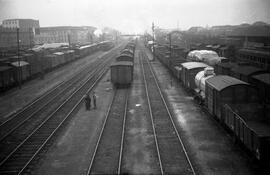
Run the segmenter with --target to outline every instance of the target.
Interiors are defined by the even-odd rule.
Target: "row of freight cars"
[[[134,61],[134,57],[136,45],[136,41],[130,41],[120,53],[120,55],[115,58],[115,62],[110,66],[111,76],[111,81],[116,88],[124,88],[129,87],[133,80]]]
[[[114,43],[109,41],[106,41],[96,44],[87,45],[74,48],[67,48],[69,47],[64,48],[46,49],[39,51],[30,51],[27,53],[20,53],[20,56],[13,56],[2,58],[0,60],[0,91],[5,91],[12,87],[17,85],[19,81],[23,82],[40,75],[44,75],[44,73],[48,72],[65,64],[80,58],[84,57],[93,53],[100,50],[105,51],[113,47],[114,47]]]
[[[201,57],[202,60],[196,60],[190,61],[191,58],[182,59],[178,58],[169,59],[168,54],[157,50],[156,52],[156,56],[166,67],[170,69],[172,73],[183,85],[186,89],[194,94],[195,99],[200,99],[200,102],[215,119],[223,126],[253,155],[259,160],[265,162],[265,161],[269,162],[270,158],[270,118],[269,114],[270,112],[269,107],[260,95],[259,87],[254,84],[251,84],[247,81],[242,80],[234,74],[225,75],[219,70],[219,66],[223,64],[230,64],[227,59],[222,58],[218,60],[212,60],[212,57],[206,58],[207,62]],[[270,76],[266,77],[264,71],[264,81],[268,82],[269,86]],[[188,56],[192,56],[196,55],[194,52]],[[215,53],[210,52],[208,56]],[[201,55],[206,53],[204,50]],[[209,60],[212,66],[209,66]],[[241,68],[237,67],[239,71]]]

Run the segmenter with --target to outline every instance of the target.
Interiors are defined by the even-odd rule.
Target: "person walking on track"
[[[88,93],[87,95],[86,93],[85,98],[84,96],[86,110],[88,110],[88,112],[91,108],[91,99]]]
[[[97,99],[95,92],[93,92],[93,101],[94,109],[98,108],[97,107],[96,102],[96,97]]]

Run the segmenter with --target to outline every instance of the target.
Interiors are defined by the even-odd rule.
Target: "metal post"
[[[17,28],[17,53],[18,65],[17,70],[18,80],[20,90],[21,88],[21,71],[20,56],[20,48],[19,41],[20,43],[19,38],[19,28]]]
[[[170,58],[169,62],[170,68],[172,65],[172,48],[171,37],[172,33],[169,33],[169,44],[170,50],[169,48],[170,53],[170,57],[169,60]],[[171,88],[173,84],[172,74],[170,77]]]
[[[31,41],[31,28],[29,28],[29,47],[30,49],[32,44]]]
[[[152,28],[153,42],[153,61],[155,61],[155,35],[154,37],[155,33],[155,29],[154,22],[152,24]]]

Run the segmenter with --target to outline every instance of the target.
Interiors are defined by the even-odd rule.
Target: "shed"
[[[195,81],[195,77],[197,73],[203,70],[204,70],[205,67],[208,67],[208,65],[204,63],[200,62],[186,62],[181,64],[182,69],[181,74],[181,80],[183,83],[185,87],[189,88],[194,89],[196,88]]]
[[[209,111],[212,115],[216,116],[221,120],[222,105],[227,104],[248,103],[259,102],[259,98],[257,90],[254,87],[247,83],[236,78],[225,75],[219,75],[210,78],[206,80],[206,104]]]
[[[235,67],[231,69],[232,73],[232,74],[234,77],[246,82],[251,82],[251,78],[252,78],[251,76],[259,74],[266,73],[268,72],[269,74],[269,71],[265,70],[252,66],[239,66]]]
[[[251,80],[254,85],[258,88],[261,98],[262,99],[263,99],[265,103],[270,104],[270,73],[263,73],[265,74],[260,74],[252,76],[252,79]]]
[[[31,75],[30,65],[29,63],[24,61],[19,61],[21,62],[15,61],[17,62],[12,62],[11,64],[15,69],[14,74],[14,78],[17,83],[19,81],[19,77],[21,74],[21,80],[24,81],[30,77]]]

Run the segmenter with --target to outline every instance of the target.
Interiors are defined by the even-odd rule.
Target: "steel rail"
[[[129,96],[127,93],[127,97],[125,103],[125,107],[124,116],[122,129],[121,142],[120,153],[119,157],[118,170],[118,175],[122,174],[121,173],[122,158],[123,154],[124,142],[125,132],[126,120],[127,114],[128,104],[128,100]]]
[[[2,134],[4,135],[0,137],[0,142],[5,139],[5,138],[30,119],[37,113],[44,109],[44,108],[54,100],[58,98],[63,93],[70,88],[71,88],[75,85],[74,84],[80,81],[85,78],[85,75],[94,71],[90,68],[94,68],[101,63],[102,63],[103,60],[98,60],[98,61],[93,64],[95,65],[91,65],[84,68],[83,70],[76,74],[69,80],[62,85],[66,85],[56,94],[54,94],[54,92],[49,93],[51,94],[47,94],[46,98],[48,98],[48,96],[54,96],[51,98],[49,98],[49,100],[42,104],[37,108],[29,115],[21,120],[17,123],[12,123],[9,125],[16,125],[11,128],[6,124],[8,126],[4,126],[7,128],[7,127],[9,128],[5,134]],[[17,117],[24,117],[18,115],[25,115],[21,112],[17,114]],[[104,59],[105,55],[102,59]],[[0,131],[2,129],[1,127]],[[18,121],[13,121],[16,122]],[[29,107],[31,107],[30,105]],[[16,117],[15,119],[17,119]],[[11,120],[10,122],[12,122]],[[39,102],[40,104],[40,101]]]
[[[26,169],[29,165],[34,159],[38,154],[45,146],[48,142],[59,129],[63,124],[71,115],[79,106],[82,102],[84,99],[84,97],[81,97],[81,98],[70,111],[66,116],[63,121],[59,124],[46,140],[41,146],[35,153],[31,158],[25,165],[22,169],[18,174],[22,174]],[[103,76],[104,76],[107,71],[105,69],[99,76],[97,80],[94,83],[89,89],[87,92],[90,92],[96,85]]]
[[[145,75],[144,66],[141,59],[142,55],[143,56],[141,51],[140,53],[140,57],[139,55],[140,61],[140,62],[143,74],[143,79],[144,81],[146,94],[148,106],[150,116],[152,125],[152,128],[154,136],[155,143],[158,156],[159,163],[160,167],[161,174],[163,175],[164,173],[163,167],[162,165],[161,156],[159,150],[160,150],[157,138],[156,130],[154,125],[153,114],[150,100],[148,90],[149,92],[148,87],[148,85],[147,84]]]
[[[110,104],[106,113],[106,118],[105,116],[104,122],[97,141],[96,144],[93,155],[92,156],[87,172],[87,175],[90,175],[93,168],[94,161],[95,161],[98,150],[100,147],[101,140],[104,134],[105,128],[108,123],[108,119],[110,116],[111,110],[112,112],[112,107],[116,98],[117,92],[117,88],[114,92],[114,94]],[[117,170],[117,174],[120,174],[121,170],[121,165],[122,161],[121,160],[122,156],[122,152],[123,148],[122,145],[124,141],[123,141],[125,121],[126,116],[127,112],[128,102],[128,94],[129,90],[127,89],[125,93],[124,115],[122,123],[122,128],[123,126],[121,133],[120,149],[119,152]]]
[[[19,149],[33,134],[37,132],[39,128],[40,128],[48,121],[53,117],[55,113],[59,111],[62,107],[63,106],[74,96],[75,96],[77,92],[83,88],[88,82],[92,80],[93,77],[94,79],[95,73],[99,70],[95,71],[93,74],[92,73],[84,84],[79,87],[81,88],[79,88],[69,96],[69,98],[64,101],[52,114],[48,116],[46,120],[45,120],[32,132],[28,136],[25,140],[13,150],[0,164],[0,167],[3,166],[4,163]],[[103,70],[103,73],[105,73],[105,70]],[[105,67],[101,67],[100,70],[103,68]]]
[[[179,142],[180,143],[182,147],[186,158],[189,164],[193,174],[196,175],[196,173],[193,166],[191,161],[187,152],[184,144],[181,138],[177,129],[174,121],[172,117],[172,115],[170,111],[166,101],[162,92],[156,76],[156,74],[155,74],[153,69],[150,63],[149,62],[148,57],[144,52],[144,59],[146,59],[147,63],[149,66],[154,79],[157,87],[158,87],[159,93],[165,106],[170,118],[170,120],[173,126],[174,130],[177,135]]]

